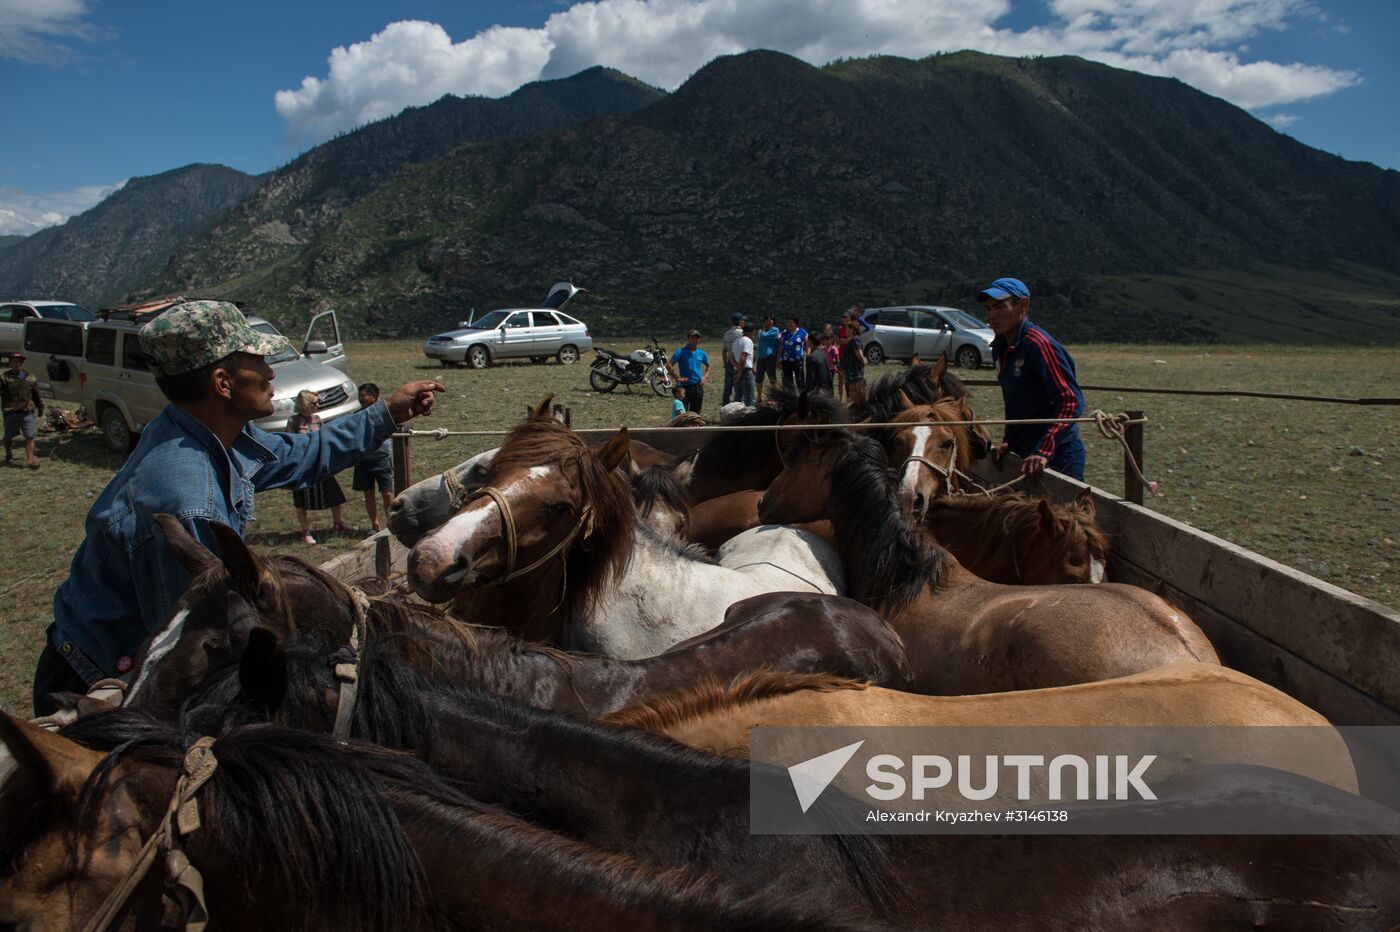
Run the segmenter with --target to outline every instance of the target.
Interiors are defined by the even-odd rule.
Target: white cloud
[[[550,43],[541,30],[494,27],[456,45],[440,25],[419,21],[395,21],[366,41],[334,49],[329,56],[329,72],[326,78],[305,77],[299,89],[278,91],[275,96],[276,111],[297,131],[318,138],[399,112],[407,106],[428,103],[448,93],[500,96],[537,77],[550,56]]]
[[[65,38],[90,39],[95,31],[84,20],[89,11],[87,0],[0,0],[0,59],[9,59],[32,63],[57,61],[68,56],[72,50],[56,41]]]
[[[125,180],[112,184],[83,186],[67,191],[32,194],[8,187],[0,187],[0,235],[27,235],[64,222],[72,216],[88,210],[110,194],[121,188],[127,182]]]
[[[1286,113],[1278,113],[1266,118],[1266,122],[1277,130],[1282,130],[1292,125],[1298,121],[1298,116]]]
[[[457,44],[436,24],[413,21],[393,23],[366,41],[332,51],[326,78],[307,77],[299,88],[277,92],[275,105],[295,135],[319,139],[449,93],[500,95],[534,79],[566,76],[593,65],[606,65],[671,90],[714,57],[756,48],[776,49],[818,65],[838,58],[883,53],[917,58],[939,51],[974,49],[1007,55],[1074,54],[1142,72],[1173,77],[1247,108],[1284,104],[1329,94],[1360,81],[1359,74],[1310,64],[1244,60],[1251,36],[1289,28],[1295,21],[1322,18],[1309,0],[1047,0],[1051,23],[1020,31],[995,26],[1012,9],[1012,0],[586,0],[556,12],[538,29],[493,27]]]

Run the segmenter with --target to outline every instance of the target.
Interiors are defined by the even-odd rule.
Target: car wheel
[[[980,367],[981,363],[980,353],[975,347],[968,345],[959,349],[956,356],[956,362],[959,367],[967,369],[976,369]]]
[[[654,393],[659,396],[667,396],[671,395],[675,383],[670,374],[662,370],[653,370],[649,378],[649,384]]]
[[[591,368],[589,379],[590,385],[595,391],[603,393],[612,392],[616,387],[618,383],[603,376],[599,368]]]
[[[884,362],[886,357],[883,349],[878,343],[872,342],[862,347],[867,364],[872,365],[878,365]]]
[[[482,345],[473,346],[467,351],[466,358],[466,363],[470,368],[480,370],[488,367],[491,363],[491,356],[489,350]]]
[[[100,418],[100,425],[104,442],[108,449],[115,453],[124,454],[130,451],[134,445],[135,435],[128,427],[119,409],[109,405],[104,410]]]
[[[570,345],[565,345],[558,351],[557,358],[559,363],[563,365],[571,365],[577,362],[579,358],[579,353],[577,347]]]

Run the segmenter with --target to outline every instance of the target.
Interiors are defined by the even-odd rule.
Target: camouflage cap
[[[178,375],[204,367],[234,353],[246,353],[263,356],[275,355],[288,349],[290,344],[284,336],[261,333],[253,329],[239,309],[227,301],[195,300],[177,305],[141,328],[139,335],[142,349],[156,374],[162,376]]]

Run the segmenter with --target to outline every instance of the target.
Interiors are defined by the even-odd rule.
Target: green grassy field
[[[1088,405],[1112,412],[1136,407],[1147,411],[1145,472],[1162,485],[1148,506],[1383,603],[1400,606],[1400,438],[1400,408],[1339,406],[1250,399],[1212,399],[1089,392]],[[28,714],[31,673],[51,614],[51,600],[82,537],[85,513],[122,461],[105,450],[95,430],[40,437],[41,470],[0,469],[0,688],[0,708]],[[1084,346],[1072,347],[1082,383],[1287,391],[1350,396],[1400,396],[1400,349],[1331,349],[1315,352],[1293,347]],[[482,372],[427,367],[418,341],[360,342],[350,347],[352,378],[377,382],[386,392],[407,379],[436,376],[448,386],[434,416],[420,426],[474,429],[509,427],[546,393],[572,409],[575,427],[654,426],[668,421],[669,401],[644,389],[601,395],[587,389],[587,366],[507,364]],[[249,540],[265,551],[291,552],[320,563],[354,545],[361,535],[330,536],[328,511],[317,516],[318,546],[300,543],[288,490],[260,494]],[[420,479],[498,443],[490,438],[415,439],[412,449],[413,475]],[[1115,493],[1122,489],[1121,451],[1089,431],[1088,481]],[[369,523],[346,474],[343,478],[351,524],[367,533]],[[1001,408],[995,388],[979,388],[972,394],[980,415],[997,417]],[[638,339],[603,340],[614,348],[634,349]],[[718,384],[706,397],[712,416],[718,408]]]

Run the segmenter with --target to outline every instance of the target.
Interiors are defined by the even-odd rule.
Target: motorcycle
[[[676,383],[667,363],[665,351],[653,335],[650,345],[626,355],[595,347],[596,359],[590,364],[589,383],[594,390],[602,393],[611,392],[619,385],[649,384],[654,393],[660,396],[670,395]]]

